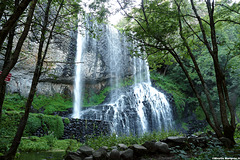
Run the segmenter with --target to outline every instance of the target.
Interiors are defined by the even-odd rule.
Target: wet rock
[[[112,160],[120,160],[120,153],[117,149],[113,149],[110,153],[110,155],[109,159]]]
[[[171,136],[167,138],[167,140],[178,143],[183,143],[188,139],[186,137],[180,136]]]
[[[153,141],[146,141],[143,145],[146,149],[147,147],[148,152],[149,152],[153,153],[157,151],[157,148],[155,144],[157,142]]]
[[[107,148],[109,147],[105,146],[100,147],[104,149],[107,151],[109,149]]]
[[[155,145],[157,149],[157,151],[159,151],[161,153],[169,153],[170,151],[168,146],[169,145],[163,142],[159,142],[161,141],[157,142],[156,141]]]
[[[111,149],[118,149],[118,147],[116,146],[112,146]]]
[[[134,155],[138,157],[141,156],[145,155],[147,153],[147,149],[143,146],[141,145],[135,144],[133,145],[128,147],[134,151]]]
[[[120,156],[122,159],[123,160],[133,160],[133,157],[134,153],[132,149],[127,149],[127,150],[122,152]]]
[[[67,156],[66,154],[65,160],[82,160],[82,159],[77,153],[73,152],[68,152]]]
[[[93,160],[93,157],[91,156],[89,157],[85,157],[85,159],[83,160]]]
[[[126,150],[128,147],[124,144],[118,144],[118,147],[122,150]]]
[[[92,154],[94,150],[94,149],[85,145],[83,146],[82,146],[77,150],[79,151],[87,156],[93,155]]]
[[[108,155],[106,150],[102,148],[99,148],[99,149],[93,152],[93,160],[107,160],[108,159]]]
[[[177,146],[184,147],[186,146],[186,142],[187,138],[182,136],[170,136],[172,137],[168,137],[165,141],[164,139],[163,142],[167,143],[170,148],[173,147]]]

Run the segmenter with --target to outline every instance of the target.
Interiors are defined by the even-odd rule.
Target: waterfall
[[[171,108],[164,94],[153,88],[151,84],[148,66],[146,60],[131,56],[129,49],[131,46],[127,39],[114,28],[110,26],[102,25],[97,25],[102,31],[97,39],[92,38],[87,34],[83,37],[77,39],[77,51],[76,62],[80,62],[84,61],[84,64],[80,63],[77,63],[75,68],[76,72],[75,78],[74,101],[74,105],[73,118],[103,120],[112,122],[112,132],[129,135],[130,134],[140,135],[146,132],[166,130],[173,128],[173,121]],[[91,107],[85,107],[81,109],[83,98],[82,98],[84,87],[93,85],[96,90],[96,86],[101,86],[102,88],[110,86],[111,90],[107,96],[103,104],[96,105]],[[127,84],[124,84],[126,79],[132,81],[131,85]],[[84,77],[86,85],[83,85],[81,77]],[[92,90],[91,87],[88,87],[88,90]]]
[[[82,64],[83,66],[81,59],[82,61],[82,54],[84,51],[86,38],[82,37],[81,33],[82,32],[78,31],[77,40],[77,46],[75,62],[75,71],[74,88],[74,100],[73,113],[72,117],[75,118],[80,118],[80,115],[82,103],[82,93],[84,86],[83,87],[82,69]]]

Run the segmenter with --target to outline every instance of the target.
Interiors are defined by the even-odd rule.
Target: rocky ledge
[[[77,152],[70,152],[66,155],[65,160],[149,160],[149,158],[166,159],[175,159],[175,155],[180,151],[183,153],[185,152],[187,157],[187,153],[194,148],[205,148],[213,145],[216,146],[224,146],[229,148],[234,146],[233,145],[230,140],[226,138],[217,139],[213,133],[209,132],[208,134],[204,133],[198,136],[192,135],[188,137],[183,136],[179,136],[169,137],[164,140],[158,141],[148,141],[141,145],[135,144],[128,146],[124,144],[118,144],[117,146],[113,146],[109,148],[104,146],[95,151],[92,147],[85,146],[81,146]]]

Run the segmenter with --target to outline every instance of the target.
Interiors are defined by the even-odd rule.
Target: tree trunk
[[[206,37],[207,37],[200,17],[198,14],[193,2],[193,0],[191,0],[191,2],[192,8],[198,20],[203,37],[205,46],[206,46],[212,58],[214,65],[216,82],[220,106],[221,122],[222,122],[224,135],[227,139],[228,138],[235,143],[234,139],[235,125],[235,116],[233,108],[230,103],[230,102],[225,81],[225,78],[220,66],[218,59],[218,47],[216,33],[215,29],[214,14],[214,1],[206,0],[206,5],[208,10],[208,14],[210,23],[209,23],[211,34],[211,45],[208,41]],[[228,106],[230,111],[231,117],[231,125],[229,124],[227,110],[226,104]]]
[[[199,78],[201,82],[202,87],[205,94],[208,102],[209,108],[210,109],[213,120],[214,123],[218,132],[221,132],[220,125],[217,119],[217,117],[213,106],[212,101],[210,97],[210,93],[204,80],[199,67],[194,55],[186,39],[183,34],[182,23],[180,17],[181,13],[181,9],[179,4],[175,1],[175,2],[178,7],[178,15],[179,21],[180,35],[187,50],[189,55],[190,55],[192,62],[193,62],[195,71],[196,71]]]
[[[5,93],[4,81],[7,76],[11,70],[15,65],[17,62],[19,55],[21,51],[22,46],[28,34],[32,20],[33,15],[37,1],[38,0],[34,0],[28,13],[27,19],[25,25],[24,30],[21,36],[18,41],[16,48],[14,52],[9,59],[10,59],[3,68],[2,73],[0,76],[0,95],[4,95]],[[2,114],[2,106],[4,98],[0,98],[0,118]],[[6,56],[11,56],[9,55],[5,55]],[[6,57],[4,58],[6,59]]]
[[[206,119],[206,120],[211,127],[215,132],[219,138],[223,136],[222,132],[213,124],[207,111],[205,107],[202,102],[201,98],[196,89],[191,78],[188,73],[188,72],[185,68],[183,64],[177,54],[172,51],[170,51],[170,52],[178,63],[183,71],[188,80],[191,87],[198,100],[199,104],[203,111],[205,115]]]
[[[8,42],[6,51],[4,61],[3,68],[1,69],[2,71],[4,67],[5,68],[9,62],[13,46],[13,41],[15,34],[15,29],[17,24],[14,24],[14,25],[10,32],[9,33]],[[0,86],[1,91],[0,89],[0,107],[1,105],[0,110],[0,122],[1,120],[2,112],[2,108],[5,96],[6,87],[6,83],[4,80],[1,88]],[[19,0],[15,1],[15,11],[17,7],[19,2],[17,1]]]
[[[16,154],[18,146],[19,146],[25,127],[26,126],[29,115],[30,110],[32,103],[36,90],[37,86],[41,73],[41,71],[43,63],[42,54],[43,46],[45,39],[45,33],[46,35],[48,21],[50,6],[52,0],[48,0],[48,3],[46,9],[44,18],[43,27],[41,31],[41,38],[38,51],[38,57],[35,69],[31,87],[27,102],[25,107],[25,111],[24,115],[21,120],[16,134],[13,141],[10,149],[6,155],[4,156],[5,160],[13,160]],[[37,0],[34,0],[35,3],[33,4],[36,4]]]

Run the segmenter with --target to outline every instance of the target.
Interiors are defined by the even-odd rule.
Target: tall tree
[[[10,33],[9,38],[9,40],[5,55],[4,64],[3,68],[2,69],[2,73],[0,76],[0,116],[1,119],[2,111],[2,107],[4,99],[5,91],[6,86],[5,79],[11,70],[15,65],[16,64],[19,57],[20,52],[24,42],[25,41],[29,31],[32,22],[33,14],[37,1],[34,1],[34,2],[29,10],[23,32],[18,40],[16,47],[13,53],[11,53],[12,51],[12,45],[13,45],[11,41],[13,40],[10,40],[14,37],[13,33],[14,28],[12,28],[13,27],[15,26],[16,22],[15,22],[13,26],[11,26],[12,29],[12,33]],[[17,10],[19,6],[17,4],[16,10]]]
[[[31,87],[25,107],[25,112],[19,123],[18,129],[15,136],[11,146],[9,150],[5,156],[4,155],[4,159],[14,159],[16,152],[21,140],[28,118],[30,110],[34,97],[39,79],[42,73],[43,66],[46,55],[47,55],[49,46],[54,35],[54,33],[57,34],[62,34],[61,32],[68,30],[68,32],[70,28],[66,28],[66,24],[63,30],[60,29],[63,24],[60,22],[69,22],[70,19],[74,21],[76,20],[77,15],[79,12],[79,8],[78,1],[73,1],[69,2],[64,0],[47,0],[47,4],[44,8],[43,15],[43,17],[37,17],[43,20],[42,24],[38,24],[41,29],[40,32],[41,36],[40,37],[36,37],[39,43],[37,56],[37,60],[34,73]],[[71,29],[75,29],[75,25],[68,25],[74,28]],[[61,19],[65,18],[66,18],[65,21]]]

